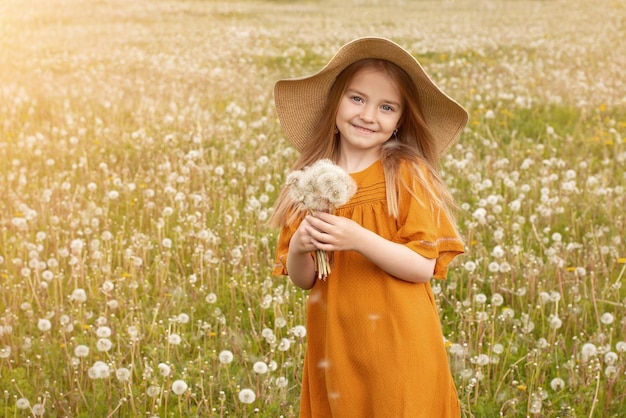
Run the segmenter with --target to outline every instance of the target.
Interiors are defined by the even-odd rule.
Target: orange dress
[[[333,270],[326,281],[317,280],[310,292],[307,304],[307,342],[301,396],[300,417],[327,418],[333,417],[348,418],[439,418],[460,416],[459,402],[447,359],[440,322],[431,288],[429,283],[410,283],[390,276],[356,251],[335,252]],[[383,164],[378,161],[363,171],[351,174],[358,186],[357,192],[347,204],[337,209],[336,214],[353,220],[391,241],[404,244],[425,257],[437,259],[434,277],[445,278],[449,262],[465,248],[448,219],[441,215],[440,219],[405,190],[400,192],[398,220],[387,215],[387,208]],[[288,274],[285,268],[289,241],[298,225],[283,227],[277,246],[275,275]],[[414,192],[425,203],[425,194],[422,187],[417,186]],[[408,184],[412,184],[405,165],[401,172]]]

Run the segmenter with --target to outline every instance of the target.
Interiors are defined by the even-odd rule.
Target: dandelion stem
[[[595,378],[596,380],[596,386],[594,395],[593,399],[591,403],[591,409],[589,415],[590,418],[594,416],[594,411],[595,407],[598,402],[598,398],[600,385],[600,375],[598,371]]]

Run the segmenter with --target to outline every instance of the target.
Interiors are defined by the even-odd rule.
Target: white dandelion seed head
[[[565,388],[565,383],[563,379],[558,377],[551,379],[550,385],[553,391],[559,391]]]
[[[470,260],[470,261],[465,262],[464,266],[465,270],[471,273],[472,272],[476,270],[477,264],[473,261]]]
[[[610,365],[605,368],[605,375],[609,380],[613,380],[617,378],[618,374],[618,370],[615,366],[611,365]]]
[[[498,245],[494,247],[491,254],[496,258],[502,258],[505,254],[505,252],[502,246]]]
[[[81,358],[87,357],[89,354],[89,347],[85,345],[77,345],[74,350],[74,353],[76,357]]]
[[[221,364],[229,364],[234,360],[234,356],[232,352],[228,350],[224,350],[219,353],[218,358]]]
[[[104,379],[110,377],[110,370],[109,366],[105,363],[101,361],[97,361],[88,369],[88,374],[91,379]]]
[[[187,383],[185,381],[178,379],[180,380],[175,380],[172,384],[171,388],[174,393],[179,396],[183,394],[187,391],[188,387]]]
[[[37,403],[32,405],[32,412],[34,416],[43,416],[45,412],[45,409],[42,403]]]
[[[619,353],[625,353],[626,351],[626,341],[620,341],[616,343],[616,351]]]
[[[108,352],[112,348],[113,344],[108,338],[99,338],[96,344],[96,349],[97,347],[98,351],[104,352]]]
[[[168,365],[164,363],[159,363],[157,367],[161,376],[166,377],[170,375],[171,371],[171,367]]]
[[[171,333],[168,337],[168,343],[174,345],[180,345],[182,341],[182,339],[179,334],[175,333]]]
[[[103,292],[108,293],[114,290],[115,286],[113,282],[109,280],[105,280],[101,288]]]
[[[255,392],[251,389],[243,388],[239,393],[239,399],[242,403],[247,404],[252,404],[256,400],[256,396]]]
[[[16,408],[23,410],[28,409],[30,408],[30,404],[29,400],[23,397],[17,399],[15,404]]]
[[[131,374],[130,370],[128,368],[122,367],[118,368],[115,372],[116,378],[121,382],[126,382],[130,380]]]
[[[11,347],[9,346],[3,346],[5,347],[0,347],[0,359],[5,359],[10,357],[11,353]]]
[[[208,293],[205,299],[207,303],[212,304],[213,304],[217,301],[217,297],[215,293]]]
[[[279,351],[288,351],[291,345],[291,341],[287,338],[282,338],[279,343],[277,348],[278,348]]]
[[[277,378],[275,382],[277,388],[285,388],[288,384],[288,379],[285,377],[281,376]]]
[[[497,307],[502,305],[504,303],[504,299],[502,295],[499,293],[493,293],[491,297],[491,303],[492,305]]]
[[[265,362],[261,361],[258,361],[253,364],[253,371],[257,374],[261,374],[259,375],[266,374],[268,371],[268,366]]]
[[[558,316],[554,315],[552,315],[549,319],[549,325],[551,329],[560,329],[562,325],[562,321]]]
[[[485,294],[481,293],[475,295],[474,299],[476,303],[481,304],[481,305],[486,303],[487,301],[487,297]]]
[[[616,352],[610,351],[604,354],[604,362],[608,365],[615,365],[617,362],[619,358],[619,357]]]
[[[111,328],[107,326],[101,326],[97,328],[96,333],[97,337],[102,338],[107,338],[111,336],[112,334]]]
[[[134,340],[138,339],[139,335],[139,330],[137,326],[132,325],[127,328],[127,332],[130,337]]]
[[[581,353],[582,359],[584,362],[588,361],[590,358],[596,356],[598,352],[597,348],[594,344],[590,343],[584,343],[581,349]]]
[[[45,318],[41,318],[43,319],[39,319],[38,322],[37,326],[40,331],[45,332],[49,331],[51,328],[51,321]]]
[[[306,332],[306,327],[302,325],[296,325],[293,329],[293,335],[298,338],[303,338],[306,336],[307,330]]]
[[[614,321],[614,316],[610,313],[606,312],[601,315],[600,320],[603,324],[608,325],[612,324]]]
[[[152,385],[147,388],[146,393],[149,397],[154,398],[158,397],[160,395],[161,391],[160,387],[155,385]]]
[[[449,350],[451,354],[455,356],[460,357],[464,356],[466,352],[465,348],[460,344],[456,343],[452,343],[454,344],[451,344]]]
[[[70,300],[80,303],[84,303],[87,299],[87,295],[84,289],[80,288],[75,288],[77,289],[74,289],[70,297]]]

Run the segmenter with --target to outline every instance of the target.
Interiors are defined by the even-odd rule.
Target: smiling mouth
[[[373,133],[374,131],[360,126],[354,125],[353,126],[356,131],[363,133]]]

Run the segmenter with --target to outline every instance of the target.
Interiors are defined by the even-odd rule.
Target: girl
[[[282,229],[278,243],[274,275],[287,275],[296,286],[310,290],[307,306],[307,344],[302,386],[300,417],[389,417],[460,417],[459,403],[449,368],[438,314],[429,282],[431,278],[445,279],[449,262],[464,250],[449,209],[453,202],[437,171],[439,157],[456,140],[467,121],[467,112],[434,84],[411,54],[395,43],[381,38],[361,38],[344,45],[320,72],[304,78],[281,80],[275,85],[275,104],[281,125],[288,138],[301,154],[293,168],[301,169],[324,157],[330,159],[349,173],[358,185],[356,194],[333,214],[319,213],[303,217],[296,215],[296,206],[285,189],[279,195],[271,221]],[[317,280],[312,254],[316,250],[334,252],[334,264],[327,280]]]

